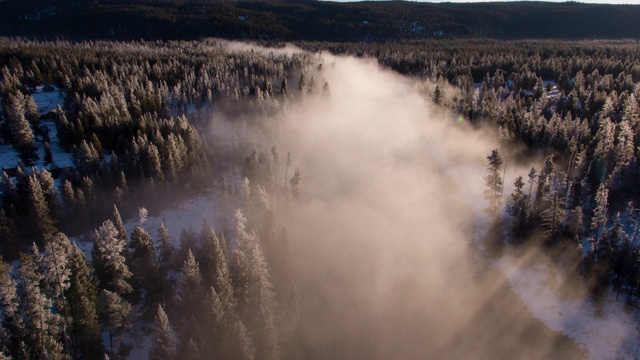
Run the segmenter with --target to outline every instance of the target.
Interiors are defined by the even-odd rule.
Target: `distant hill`
[[[91,39],[196,39],[204,37],[219,37],[235,39],[352,41],[369,41],[376,42],[445,37],[540,38],[582,39],[587,38],[640,38],[640,5],[610,5],[602,4],[526,2],[474,3],[425,3],[398,1],[377,1],[349,3],[310,1],[264,0],[53,0],[0,0],[0,36],[32,36],[44,38]]]

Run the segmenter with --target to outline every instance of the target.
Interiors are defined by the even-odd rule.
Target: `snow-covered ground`
[[[583,299],[567,299],[562,297],[556,289],[558,284],[563,284],[563,276],[540,261],[533,264],[523,264],[511,255],[507,255],[492,264],[502,271],[507,278],[513,290],[524,302],[534,317],[540,320],[552,330],[560,332],[576,341],[588,354],[593,359],[640,359],[640,334],[638,330],[638,322],[634,318],[634,313],[626,313],[622,301],[617,301],[610,293],[606,301],[601,317],[595,316],[595,308],[592,303]]]
[[[44,86],[42,85],[37,87],[35,92],[31,94],[35,101],[37,105],[38,109],[41,114],[46,114],[50,111],[56,109],[59,104],[62,105],[62,95],[58,88],[52,87],[54,91],[44,91]]]

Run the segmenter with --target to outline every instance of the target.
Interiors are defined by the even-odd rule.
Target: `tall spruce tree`
[[[102,342],[101,331],[97,311],[97,281],[93,275],[90,265],[83,252],[74,244],[69,255],[69,267],[70,271],[69,286],[65,293],[69,303],[69,312],[72,319],[71,333],[76,349],[76,356],[85,359],[96,359],[102,357],[104,353],[104,348]]]
[[[19,306],[20,302],[18,297],[16,281],[11,278],[11,266],[5,263],[0,256],[0,352],[8,356],[15,358],[20,358],[21,343],[25,335],[24,322],[19,310]]]
[[[129,280],[132,275],[127,265],[126,260],[128,251],[126,242],[121,239],[117,230],[113,223],[109,219],[103,223],[101,227],[95,230],[94,237],[94,243],[92,251],[93,266],[101,288],[122,295],[130,293],[132,290]]]
[[[152,346],[149,351],[149,360],[171,360],[175,358],[177,354],[177,343],[174,332],[171,326],[167,315],[160,304],[157,309],[155,320],[155,326],[152,339]]]
[[[492,220],[497,219],[502,205],[502,201],[503,181],[501,171],[502,171],[503,161],[498,149],[494,149],[487,157],[488,162],[487,169],[488,172],[484,179],[485,181],[485,185],[484,198],[488,201],[488,205],[486,211]]]
[[[130,248],[128,261],[132,276],[133,288],[138,291],[142,291],[145,293],[136,295],[143,295],[143,314],[147,316],[153,316],[153,313],[161,299],[161,294],[160,267],[157,259],[153,242],[150,235],[140,226],[136,226],[131,235],[131,241],[128,243]]]
[[[21,313],[25,321],[26,346],[33,358],[67,359],[71,357],[63,353],[62,334],[62,319],[60,315],[52,312],[52,300],[45,295],[41,288],[41,283],[44,277],[39,265],[42,261],[40,252],[37,246],[33,243],[31,255],[21,255],[20,278],[22,282],[22,296]]]
[[[124,342],[127,332],[132,326],[131,320],[132,308],[131,304],[119,295],[118,293],[103,289],[100,293],[99,300],[99,315],[104,328],[109,333],[109,353],[111,357],[118,358],[126,357],[132,348],[132,345]]]

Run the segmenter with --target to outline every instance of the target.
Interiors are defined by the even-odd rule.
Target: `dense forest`
[[[258,149],[233,138],[217,143],[218,139],[208,135],[205,117],[214,112],[260,113],[266,118],[274,116],[288,97],[287,78],[313,64],[310,56],[304,54],[275,59],[248,52],[229,52],[210,43],[42,43],[2,40],[2,142],[13,146],[21,158],[12,175],[2,172],[0,224],[1,252],[7,262],[20,257],[18,272],[3,264],[1,293],[2,319],[2,354],[15,358],[100,358],[105,351],[112,358],[125,357],[131,346],[123,340],[134,318],[157,319],[160,326],[151,351],[155,358],[206,358],[213,350],[227,358],[253,358],[254,352],[275,359],[295,322],[295,288],[287,280],[286,255],[287,239],[272,211],[276,198],[296,199],[301,178],[300,171],[291,167],[291,154],[280,154],[278,148]],[[222,209],[216,223],[225,225],[215,230],[204,222],[201,232],[185,231],[180,237],[180,246],[177,250],[162,224],[153,237],[139,225],[128,235],[118,209],[131,213],[135,204],[150,204],[151,208],[170,205],[171,199],[196,193],[212,186]],[[41,119],[30,95],[37,84],[55,85],[64,95],[64,104]],[[60,168],[52,161],[48,143],[54,141],[73,154],[73,166]],[[95,227],[90,259],[65,234],[77,235]],[[58,139],[51,139],[43,122],[55,122]],[[106,350],[100,334],[109,330]],[[30,167],[44,157],[46,166]],[[170,194],[161,201],[156,200],[158,192]],[[141,208],[141,219],[149,212]],[[216,332],[215,339],[203,335]]]
[[[577,2],[552,3],[531,1],[457,4],[398,1],[349,2],[265,0],[237,1],[215,0],[183,1],[124,1],[118,0],[96,1],[37,1],[5,0],[0,3],[0,34],[6,36],[36,36],[40,38],[87,40],[95,39],[132,40],[140,39],[189,40],[211,37],[238,39],[289,41],[295,40],[389,42],[431,38],[486,37],[514,39],[519,38],[575,39],[594,38],[640,38],[637,21],[640,16],[640,5],[585,4]]]
[[[295,154],[280,146],[287,133],[282,120],[291,108],[313,98],[330,98],[331,84],[324,79],[322,52],[372,59],[381,67],[404,75],[432,107],[466,120],[472,129],[497,134],[499,146],[488,154],[484,179],[487,218],[491,221],[485,248],[491,258],[506,248],[539,247],[590,289],[589,298],[601,310],[609,288],[637,312],[640,296],[640,188],[637,153],[640,145],[640,45],[633,41],[492,40],[488,39],[418,40],[403,43],[297,42],[301,50],[283,50],[283,43],[268,51],[234,50],[217,41],[85,41],[0,39],[1,97],[0,144],[18,153],[19,161],[4,168],[0,182],[0,321],[0,358],[29,359],[69,359],[126,358],[132,348],[129,338],[135,332],[152,331],[149,359],[209,359],[214,352],[224,358],[258,359],[296,358],[299,304],[298,287],[291,275],[288,232],[277,208],[298,206],[304,200],[304,168],[298,169]],[[275,16],[260,7],[313,13],[344,5],[345,13],[355,17],[359,8],[376,8],[395,17],[409,16],[408,6],[452,21],[435,30],[462,35],[485,34],[479,26],[461,30],[458,23],[478,10],[458,11],[458,5],[375,3],[356,4],[268,2],[124,3],[116,2],[1,2],[24,14],[27,6],[44,18],[15,17],[31,30],[3,22],[4,34],[41,35],[52,23],[62,22],[57,31],[108,38],[187,37],[164,23],[200,25],[190,17],[200,14],[203,25],[211,13],[235,19],[245,15],[257,28],[232,27],[227,34],[214,27],[198,34],[254,37],[315,39],[293,16],[288,25],[272,31],[258,26],[280,26],[259,16]],[[154,214],[180,200],[209,190],[217,200],[216,228],[204,222],[200,231],[184,230],[179,239],[171,239],[164,224],[151,233],[142,226],[150,210]],[[527,20],[515,16],[530,11],[571,11],[572,17],[562,17],[564,26],[572,27],[579,7],[589,15],[605,10],[619,13],[622,22],[638,8],[563,4],[520,3],[505,20],[504,37],[521,36],[509,27]],[[505,154],[522,161],[541,156],[546,160],[514,179],[504,179]],[[61,105],[41,115],[33,96],[43,86],[60,95]],[[135,18],[141,10],[149,14],[139,30],[119,26],[110,16],[120,18],[125,11]],[[339,34],[356,34],[329,40],[361,40],[362,19],[352,33],[327,22]],[[52,152],[53,143],[72,156],[72,164],[56,164]],[[60,14],[70,15],[90,5],[92,10],[77,23],[65,23]],[[484,13],[501,18],[505,6],[484,4]],[[122,220],[138,213],[141,225],[128,232]],[[210,126],[212,117],[230,123],[224,130]],[[90,251],[81,251],[80,244],[89,232]],[[610,32],[601,36],[634,36],[638,34]],[[512,194],[504,194],[507,182],[514,184]],[[219,6],[222,10],[209,13],[202,9]],[[459,18],[430,11],[455,12]],[[579,27],[566,37],[581,36]],[[384,26],[365,36],[384,33]],[[310,22],[308,31],[320,31]],[[168,33],[147,33],[150,28]],[[133,326],[143,322],[146,331]]]

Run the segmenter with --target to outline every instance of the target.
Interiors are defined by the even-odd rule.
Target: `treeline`
[[[639,38],[640,33],[636,25],[640,12],[640,7],[633,5],[586,4],[576,2],[552,3],[539,2],[481,3],[472,4],[407,2],[403,1],[375,1],[348,3],[316,1],[257,0],[236,2],[217,0],[184,1],[170,0],[144,1],[128,1],[112,0],[96,2],[77,1],[34,1],[4,0],[0,4],[0,34],[6,36],[33,36],[42,38],[134,40],[138,39],[189,40],[211,37],[239,39],[290,41],[296,40],[385,42],[432,38],[458,38],[463,37],[580,39],[591,38]]]

